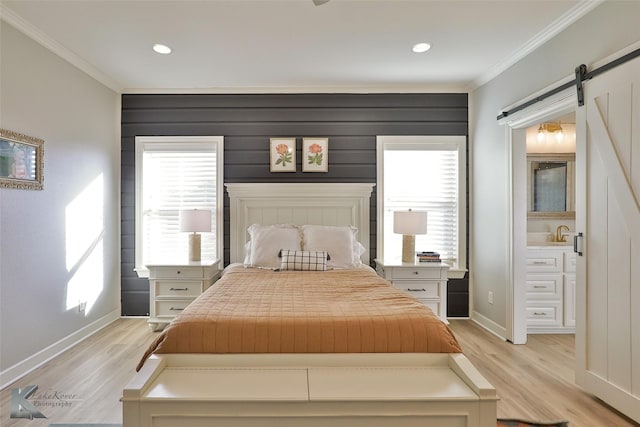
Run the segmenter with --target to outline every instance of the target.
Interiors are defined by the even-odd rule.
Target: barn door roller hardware
[[[575,79],[548,91],[507,111],[502,112],[496,119],[500,120],[532,105],[566,89],[575,85],[577,90],[578,106],[584,106],[583,82],[589,80],[598,75],[640,56],[640,48],[627,54],[591,71],[587,71],[587,66],[582,64],[575,68]]]
[[[587,73],[587,68],[585,64],[581,64],[580,66],[576,67],[575,72],[575,81],[577,93],[578,106],[584,106],[584,98],[583,87],[582,83]]]

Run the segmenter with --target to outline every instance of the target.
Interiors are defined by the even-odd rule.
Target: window
[[[379,136],[377,140],[378,170],[377,176],[378,208],[378,240],[377,244],[379,256],[387,260],[401,257],[402,249],[402,236],[393,233],[393,212],[397,210],[423,210],[428,212],[427,235],[416,235],[416,251],[435,251],[439,253],[442,260],[451,265],[450,277],[462,277],[466,268],[466,136]]]
[[[186,261],[188,257],[188,233],[178,232],[179,211],[183,209],[210,209],[212,213],[212,233],[202,233],[202,259],[214,259],[222,256],[223,198],[223,137],[207,137],[136,137],[136,271],[140,277],[149,277],[145,264]]]

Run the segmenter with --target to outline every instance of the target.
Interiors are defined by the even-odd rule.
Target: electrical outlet
[[[488,294],[488,302],[489,304],[493,304],[494,302],[494,293],[493,291],[489,291]]]
[[[80,313],[84,313],[86,309],[86,302],[80,302],[78,305],[78,312]]]

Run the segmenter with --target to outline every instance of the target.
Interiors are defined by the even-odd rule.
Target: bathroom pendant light
[[[541,123],[538,130],[537,139],[538,143],[542,143],[545,139],[545,130],[542,124]]]

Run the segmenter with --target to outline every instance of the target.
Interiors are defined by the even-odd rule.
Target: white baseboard
[[[473,311],[472,315],[471,320],[494,335],[503,340],[506,341],[506,328],[496,323],[492,320],[477,312],[478,311]]]
[[[546,327],[548,328],[540,327],[527,328],[527,334],[575,334],[575,327],[566,327],[562,328],[556,327]]]
[[[60,354],[84,340],[116,320],[120,318],[120,307],[101,318],[63,338],[24,360],[8,368],[0,373],[0,390],[3,390],[10,385],[21,378]]]

